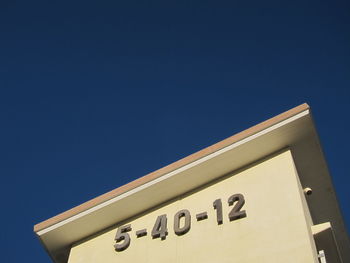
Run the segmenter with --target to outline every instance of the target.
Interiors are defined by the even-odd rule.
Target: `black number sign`
[[[123,240],[125,241],[120,244],[115,244],[114,246],[116,251],[122,251],[129,247],[130,243],[130,237],[128,233],[126,232],[131,231],[131,224],[123,226],[119,228],[118,229],[115,237],[115,241],[118,242],[119,242]]]
[[[216,211],[217,218],[217,222],[218,224],[222,224],[223,222],[223,216],[222,207],[222,203],[221,199],[218,199],[213,202],[213,206]]]
[[[245,210],[241,211],[239,210],[244,206],[245,202],[244,197],[242,194],[233,194],[228,200],[228,202],[230,206],[237,202],[232,209],[229,214],[229,217],[230,221],[237,220],[237,219],[246,217],[246,212]]]
[[[167,225],[167,217],[164,213],[164,215],[158,216],[158,217],[152,230],[152,234],[151,232],[153,238],[158,238],[165,239],[167,234],[168,234]]]
[[[181,210],[175,214],[174,219],[174,231],[176,235],[181,235],[185,234],[190,230],[191,224],[191,217],[190,212],[186,209],[182,210]],[[182,227],[180,227],[180,222],[181,218],[184,218],[184,226]]]
[[[179,236],[185,234],[189,232],[191,228],[191,215],[189,210],[184,209],[177,212],[174,216],[174,233]],[[239,193],[233,195],[228,198],[228,205],[233,206],[231,210],[228,215],[229,221],[233,221],[242,218],[246,217],[247,215],[245,210],[241,210],[245,203],[244,196]],[[115,238],[116,243],[114,246],[116,251],[120,252],[126,249],[130,246],[131,239],[129,233],[132,229],[130,224],[118,227],[118,229]],[[168,215],[164,214],[157,217],[151,233],[152,239],[161,238],[161,240],[165,240],[168,234],[167,221],[167,216]],[[214,210],[216,211],[216,220],[218,225],[223,224],[223,210],[222,203],[221,199],[216,199],[213,203]],[[200,211],[200,213],[197,213],[195,217],[198,221],[206,220],[208,217],[208,212],[204,211]],[[136,231],[136,237],[139,238],[147,236],[147,229],[145,228]]]

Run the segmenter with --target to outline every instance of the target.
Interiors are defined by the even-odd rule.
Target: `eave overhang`
[[[316,162],[315,165],[324,167],[326,172],[322,174],[322,181],[314,186],[320,189],[333,189],[324,157],[321,149],[308,104],[303,104],[292,109],[189,156],[89,201],[34,226],[34,231],[52,258],[54,262],[59,263],[67,262],[67,255],[71,245],[78,241],[113,225],[134,215],[163,203],[202,185],[287,147],[291,148],[301,182],[313,185],[313,175],[307,170],[311,167],[304,167],[305,158]],[[339,237],[338,242],[345,242],[343,247],[348,246],[347,236],[339,209],[336,202],[335,192],[325,192],[325,196],[320,196],[308,203],[314,221],[322,220],[326,212],[332,222],[334,230]],[[331,211],[320,211],[316,204],[326,201],[336,207]],[[303,147],[311,141],[312,145]]]

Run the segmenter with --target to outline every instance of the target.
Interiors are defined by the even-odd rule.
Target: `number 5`
[[[131,231],[131,226],[130,224],[118,228],[115,238],[115,241],[118,242],[124,240],[124,242],[120,244],[115,244],[114,246],[116,251],[122,251],[129,247],[130,243],[130,237],[128,233],[125,232]]]

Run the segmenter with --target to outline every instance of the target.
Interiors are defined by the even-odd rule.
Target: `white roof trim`
[[[41,236],[51,231],[69,223],[75,220],[85,216],[91,213],[101,209],[126,197],[132,195],[145,189],[151,186],[167,179],[183,171],[191,168],[199,164],[204,162],[233,149],[239,146],[256,138],[272,131],[278,128],[294,121],[309,114],[309,109],[302,112],[293,116],[259,132],[230,145],[226,147],[208,155],[200,159],[188,164],[173,171],[162,176],[124,193],[100,204],[87,210],[82,212],[62,221],[40,231],[37,234]]]

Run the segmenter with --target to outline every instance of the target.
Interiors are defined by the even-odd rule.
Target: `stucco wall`
[[[241,263],[248,262],[270,263],[275,262],[294,262],[302,263],[318,262],[310,228],[310,218],[307,211],[290,151],[286,151],[225,177],[221,180],[213,183],[154,209],[138,215],[88,239],[84,240],[72,247],[68,263],[92,263],[101,262],[105,263],[120,262],[145,262],[149,263],[160,262],[174,263],[199,262]],[[191,228],[186,234],[179,236],[174,233],[174,215],[181,209],[187,209],[191,215]],[[228,215],[233,207],[228,205],[228,197],[238,193],[242,194],[245,199],[245,203],[241,210],[246,210],[246,217],[230,221]],[[116,252],[114,248],[116,232],[119,226],[131,224],[131,231],[127,232],[131,239],[130,245],[123,251]],[[151,232],[158,216],[166,214],[168,234],[164,240],[160,238],[152,239]],[[217,224],[217,211],[213,207],[213,201],[221,198],[223,213],[223,224]],[[208,212],[208,219],[196,221],[196,213]],[[137,238],[134,232],[147,228],[147,235]],[[184,218],[182,218],[179,226],[183,226]]]

